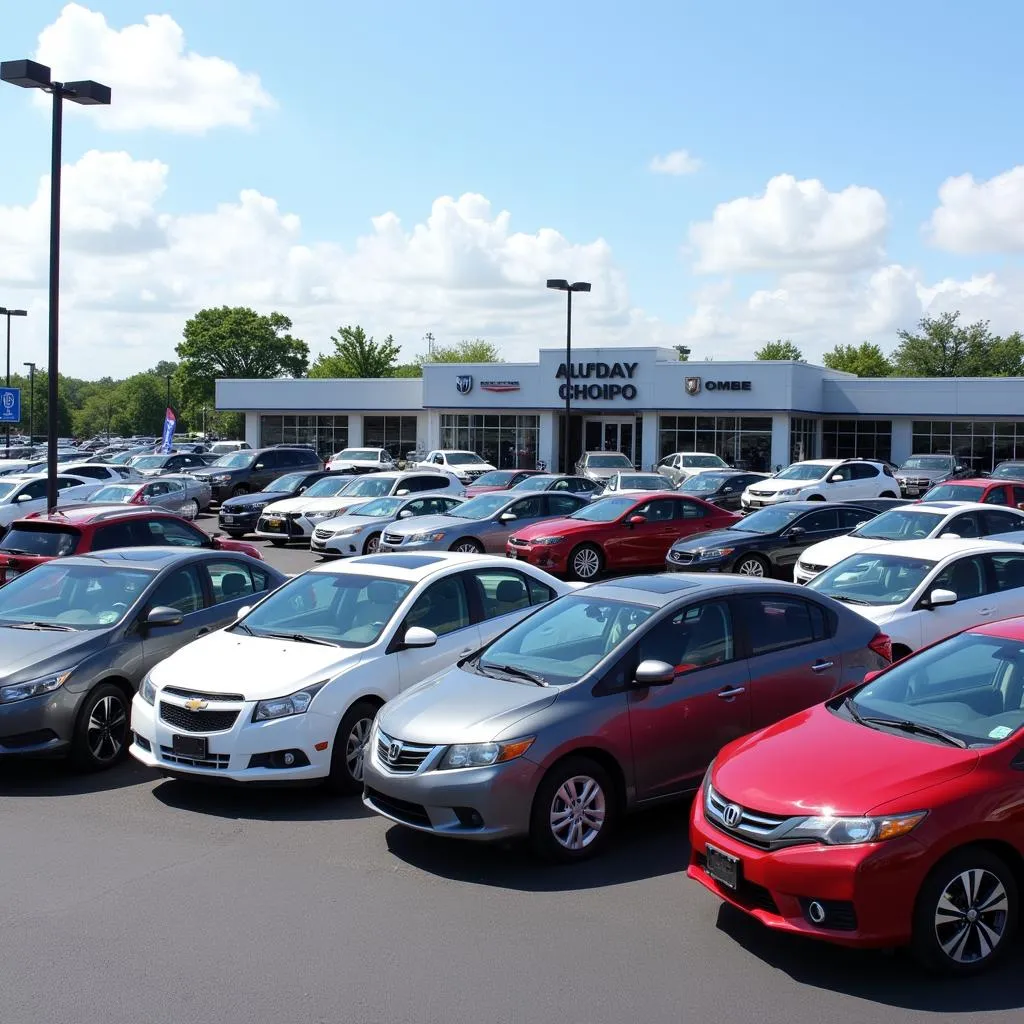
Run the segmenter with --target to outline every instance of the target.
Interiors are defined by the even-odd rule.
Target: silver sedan
[[[561,518],[572,514],[589,503],[586,497],[563,492],[547,492],[525,495],[512,490],[486,493],[467,501],[447,515],[423,517],[412,522],[401,522],[385,529],[380,545],[380,551],[448,550],[456,551],[504,553],[507,539],[514,530],[550,518]]]
[[[212,496],[210,486],[194,478],[184,475],[169,476],[133,483],[118,483],[102,486],[87,499],[93,503],[107,504],[126,503],[157,506],[179,514],[188,519],[195,519],[201,511],[209,508]]]
[[[453,495],[427,493],[409,497],[389,496],[370,500],[353,509],[348,513],[320,524],[314,530],[311,541],[311,549],[325,557],[348,557],[361,554],[371,554],[378,551],[383,530],[392,523],[420,516],[437,516],[447,514],[464,502],[463,498]]]

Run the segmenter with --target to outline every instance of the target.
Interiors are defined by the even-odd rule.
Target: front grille
[[[385,813],[409,824],[427,827],[431,827],[431,822],[425,808],[421,805],[388,796],[367,786],[366,796],[372,805]]]
[[[709,785],[704,795],[704,808],[706,816],[718,829],[743,841],[752,846],[763,849],[771,849],[775,838],[781,829],[795,819],[766,814],[732,804]],[[734,824],[726,824],[727,808],[738,807],[739,815]]]
[[[242,694],[226,693],[211,693],[190,689],[186,689],[174,687],[165,687],[163,691],[164,693],[176,695],[187,699],[191,698],[222,702],[244,702],[245,698]]]
[[[400,545],[404,539],[401,535],[397,535],[385,533],[383,536],[383,542],[392,545]]]
[[[317,528],[313,535],[315,539],[323,541],[330,539],[333,535],[333,531],[329,529]]]
[[[691,563],[694,559],[694,554],[690,552],[675,550],[671,550],[669,556],[672,561],[680,563]]]
[[[903,478],[900,482],[905,487],[915,487],[919,489],[924,489],[930,486],[931,482],[930,480],[922,478]]]
[[[825,570],[828,566],[823,565],[801,562],[799,563],[799,568],[804,571],[817,574]]]
[[[160,746],[161,761],[191,767],[215,770],[225,770],[229,767],[230,754],[208,754],[205,759],[185,757],[174,753],[172,748],[167,746]]]
[[[233,726],[239,714],[239,710],[209,711],[211,710],[191,711],[184,707],[160,701],[160,716],[163,721],[176,728],[186,732],[202,733],[226,731]]]
[[[382,733],[378,733],[377,748],[378,757],[384,768],[392,774],[411,774],[417,771],[434,748],[433,746],[412,744],[391,738]]]
[[[762,497],[769,497],[773,496],[774,492],[762,490],[749,489],[749,494],[753,496]]]
[[[522,546],[524,547],[529,545],[529,541],[514,536],[509,538],[509,543],[515,546]]]

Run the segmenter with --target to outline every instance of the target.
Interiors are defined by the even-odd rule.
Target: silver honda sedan
[[[380,551],[450,550],[454,551],[504,553],[507,539],[513,531],[543,520],[568,516],[590,503],[585,497],[563,492],[545,492],[526,495],[511,490],[485,493],[467,501],[446,515],[425,517],[411,522],[399,522],[383,530]]]
[[[179,514],[188,519],[195,519],[201,511],[209,508],[212,497],[210,485],[186,475],[169,476],[133,483],[117,483],[105,485],[92,494],[87,500],[102,504],[127,503],[157,506]]]

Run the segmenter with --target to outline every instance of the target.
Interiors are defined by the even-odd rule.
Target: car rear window
[[[64,526],[53,525],[45,523],[23,524],[14,523],[0,543],[0,550],[8,554],[19,554],[55,557],[71,554],[76,550],[81,534],[79,530]]]

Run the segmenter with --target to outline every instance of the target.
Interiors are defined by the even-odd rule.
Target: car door
[[[618,522],[606,547],[607,558],[609,569],[615,565],[622,567],[661,566],[670,547],[683,528],[682,511],[674,497],[670,497],[651,499],[635,507]],[[643,516],[644,522],[632,525],[627,521],[634,516]]]
[[[939,537],[945,537],[949,535],[954,535],[959,538],[968,539],[981,537],[985,530],[984,521],[977,509],[954,516],[940,529]]]
[[[641,800],[655,799],[697,787],[709,762],[726,743],[751,731],[750,696],[746,664],[738,654],[732,611],[725,600],[693,604],[662,619],[640,637],[626,657],[625,676],[628,684],[641,661],[656,660],[674,666],[676,675],[671,685],[644,687],[630,685],[627,691],[637,797]]]
[[[210,602],[211,612],[208,623],[210,629],[219,629],[235,621],[239,608],[256,603],[266,589],[268,576],[264,573],[254,574],[249,564],[241,559],[228,556],[218,556],[202,561],[201,568]]]
[[[986,494],[982,500],[985,504],[1008,505],[1014,505],[1009,486],[1005,485],[1001,485],[996,487],[992,487]]]
[[[791,570],[802,552],[813,544],[841,535],[838,515],[836,509],[824,506],[799,516],[781,532],[777,544],[771,557],[776,566],[782,570]]]
[[[480,627],[472,621],[467,588],[462,573],[450,575],[431,583],[418,595],[395,636],[399,642],[409,628],[417,626],[431,630],[439,638],[434,646],[427,648],[400,649],[394,652],[398,667],[399,684],[402,689],[445,669],[480,646]]]
[[[469,588],[473,618],[479,623],[481,645],[485,644],[530,613],[533,608],[553,599],[555,595],[552,589],[513,569],[498,568],[473,570],[465,574],[465,580]]]
[[[208,604],[198,566],[187,565],[168,571],[159,581],[146,603],[139,627],[142,636],[144,665],[147,671],[189,642],[209,632],[215,618]],[[154,607],[170,607],[182,614],[182,622],[174,626],[148,627],[143,616]]]
[[[279,473],[280,469],[284,468],[279,452],[273,451],[266,451],[257,457],[251,469],[248,484],[250,491],[259,491],[265,489]]]
[[[546,495],[534,494],[513,502],[501,515],[510,514],[516,518],[503,522],[499,516],[488,523],[479,531],[487,552],[504,554],[508,537],[515,531],[539,522],[547,517]]]
[[[171,511],[179,513],[187,498],[185,486],[181,480],[173,479],[169,479],[163,482],[166,484],[167,490],[160,504]]]
[[[914,613],[920,624],[920,642],[922,646],[977,624],[1004,617],[997,609],[1006,599],[994,593],[995,584],[989,577],[989,568],[984,556],[977,554],[955,559],[934,576],[924,593],[924,597],[936,590],[950,590],[957,594],[956,604],[931,608],[924,607],[919,600]]]
[[[1012,502],[1013,507],[1020,510],[1024,510],[1024,485],[1007,485],[1010,486]]]
[[[832,637],[836,623],[815,602],[788,594],[765,593],[733,598],[732,605],[742,652],[746,655],[751,699],[751,729],[756,730],[826,699],[838,689],[842,679],[842,657]]]
[[[982,536],[1018,531],[1024,528],[1024,518],[1014,510],[1008,509],[991,508],[977,513],[982,523]]]

